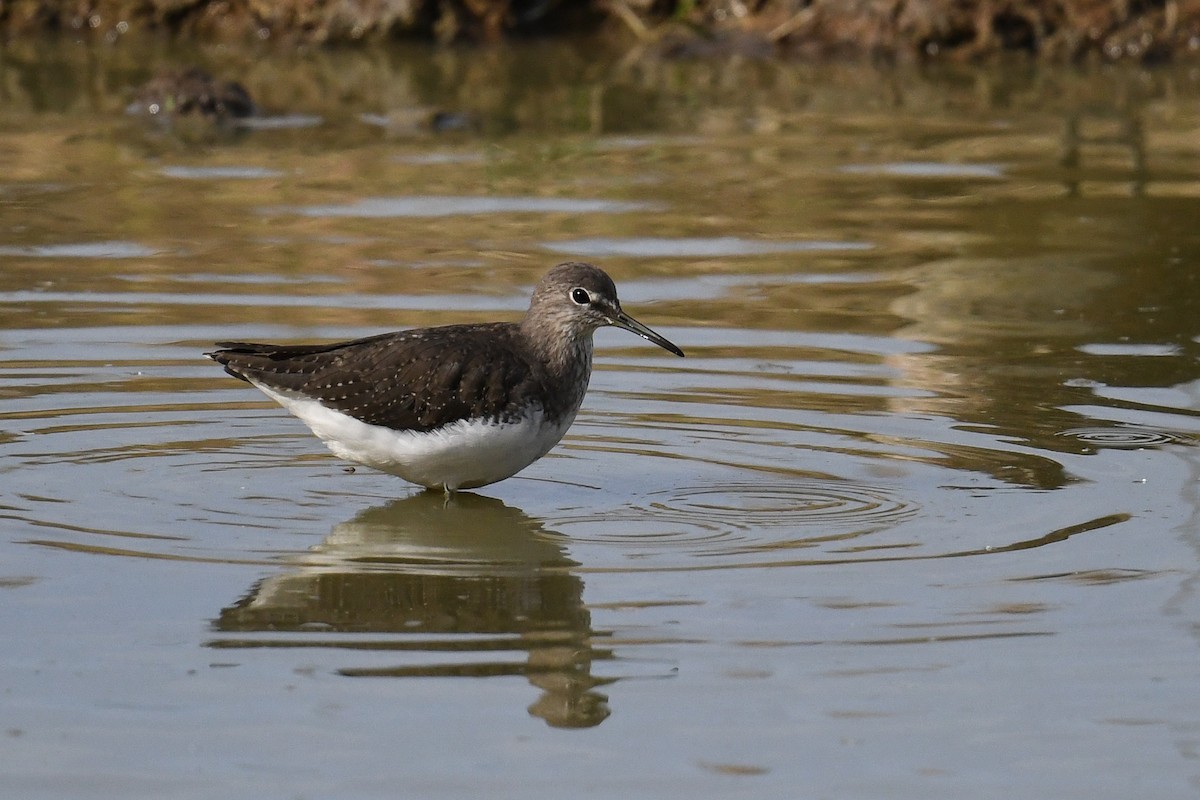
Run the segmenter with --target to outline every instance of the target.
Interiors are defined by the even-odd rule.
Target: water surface
[[[703,797],[1192,797],[1198,787],[1198,380],[1197,77],[1188,72],[900,71],[776,64],[633,63],[581,48],[188,54],[248,87],[269,116],[239,131],[147,126],[121,115],[132,86],[185,54],[126,46],[90,52],[62,44],[10,49],[0,68],[0,591],[5,732],[0,788],[21,797],[397,796],[441,797],[615,795]],[[621,331],[600,331],[591,393],[564,444],[518,477],[448,501],[331,457],[298,421],[199,355],[217,339],[300,341],[355,337],[399,327],[518,318],[539,275],[561,259],[593,259],[615,276],[626,308],[686,350],[683,361]],[[404,124],[418,108],[470,114],[475,126],[442,134]]]

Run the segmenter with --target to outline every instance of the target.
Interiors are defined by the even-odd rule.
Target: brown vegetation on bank
[[[629,37],[652,53],[682,57],[734,54],[755,57],[782,56],[973,60],[1014,51],[1061,62],[1084,59],[1151,61],[1200,56],[1200,0],[352,0],[0,0],[0,32],[9,38],[33,32],[70,31],[115,40],[128,33],[148,30],[208,40],[253,38],[339,44],[367,39],[406,38],[479,42],[534,35],[610,32]]]

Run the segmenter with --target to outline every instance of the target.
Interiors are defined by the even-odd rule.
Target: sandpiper
[[[546,454],[563,436],[573,422],[587,388],[592,367],[593,331],[606,325],[626,329],[682,358],[679,347],[622,311],[613,280],[594,265],[570,261],[552,268],[535,287],[528,311],[521,322],[454,325],[394,332],[333,344],[297,345],[221,342],[208,355],[233,376],[251,383],[300,419],[339,457],[399,476],[409,482],[445,492],[480,487],[508,478]]]

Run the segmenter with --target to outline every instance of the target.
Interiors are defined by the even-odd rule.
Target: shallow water
[[[1200,77],[1190,72],[918,71],[766,64],[632,63],[580,47],[530,46],[515,50],[188,54],[226,77],[239,77],[269,114],[245,130],[149,126],[120,114],[134,85],[186,55],[133,44],[93,50],[62,43],[9,48],[0,64],[0,627],[6,745],[0,753],[0,789],[20,797],[407,796],[966,797],[1191,797],[1200,786],[1198,340]],[[336,340],[406,326],[516,318],[545,268],[567,258],[595,260],[615,276],[626,308],[688,351],[683,361],[623,332],[600,331],[593,385],[575,427],[551,455],[506,482],[446,501],[364,468],[349,473],[292,417],[199,356],[214,340]],[[437,135],[412,124],[415,107],[471,114],[471,128]]]

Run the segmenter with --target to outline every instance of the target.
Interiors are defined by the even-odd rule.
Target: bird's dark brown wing
[[[518,417],[531,397],[544,390],[544,377],[527,353],[514,325],[499,323],[490,325],[450,326],[398,332],[326,345],[282,345],[228,342],[217,343],[220,349],[206,354],[236,377],[253,380],[275,390],[304,395],[369,424],[416,431],[430,431],[463,418],[502,420]]]

